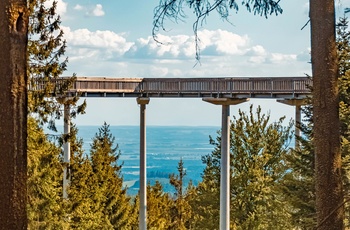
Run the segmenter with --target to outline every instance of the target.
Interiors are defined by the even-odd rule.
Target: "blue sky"
[[[58,11],[62,18],[62,26],[68,46],[66,54],[69,59],[68,69],[63,75],[68,76],[75,73],[79,76],[130,77],[197,77],[292,76],[304,76],[311,73],[310,58],[310,26],[301,29],[308,20],[308,0],[281,0],[283,14],[276,16],[271,16],[267,19],[248,13],[242,6],[238,13],[232,11],[229,19],[231,24],[223,21],[213,12],[200,30],[199,34],[201,41],[201,65],[196,65],[195,50],[192,28],[193,17],[188,10],[188,18],[183,22],[177,24],[168,20],[166,26],[168,31],[159,35],[160,41],[169,42],[171,45],[158,45],[152,38],[152,29],[153,11],[159,1],[120,0],[116,1],[98,0],[58,0]],[[221,108],[201,101],[201,99],[152,99],[147,108],[147,124],[152,125],[197,125],[220,126],[221,120]],[[79,125],[100,125],[105,121],[112,125],[139,125],[139,108],[135,99],[112,99],[96,98],[87,100],[88,105],[87,114],[78,116],[75,122]],[[260,104],[265,112],[270,111],[272,118],[276,119],[285,114],[289,119],[294,113],[294,108],[269,100],[252,100],[247,103],[231,107],[231,115],[237,114],[238,107],[246,111],[252,103],[256,106]],[[350,0],[336,2],[337,13],[342,15],[343,8],[349,6]]]

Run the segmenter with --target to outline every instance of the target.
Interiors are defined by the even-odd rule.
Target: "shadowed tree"
[[[344,215],[343,194],[341,168],[340,134],[339,111],[338,70],[338,60],[336,42],[335,21],[334,0],[310,0],[311,43],[311,54],[313,85],[313,115],[314,131],[315,165],[316,203],[318,229],[342,229]]]
[[[27,223],[26,204],[27,202],[26,194],[27,172],[27,146],[26,141],[27,131],[26,127],[27,123],[27,84],[26,61],[28,18],[27,4],[25,0],[2,0],[0,3],[0,43],[1,50],[0,55],[0,109],[0,158],[0,225],[2,229],[27,229]]]

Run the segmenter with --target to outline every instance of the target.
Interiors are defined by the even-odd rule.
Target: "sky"
[[[201,63],[196,65],[194,38],[192,28],[194,18],[190,11],[186,9],[187,17],[183,22],[174,23],[168,19],[165,24],[166,30],[158,35],[159,40],[168,45],[157,44],[152,37],[153,9],[158,5],[159,0],[142,1],[138,0],[58,0],[58,10],[62,20],[61,28],[67,43],[66,54],[69,60],[68,68],[63,76],[71,76],[74,72],[77,76],[86,77],[93,76],[133,78],[156,77],[168,78],[179,77],[271,77],[303,76],[311,75],[310,54],[310,24],[301,29],[309,20],[308,14],[309,10],[308,0],[281,0],[282,14],[277,16],[272,15],[267,19],[248,12],[241,6],[238,12],[230,11],[229,22],[223,21],[214,11],[199,30],[201,53]],[[198,99],[158,99],[152,98],[147,106],[147,125],[206,126],[221,126],[221,108]],[[88,98],[86,114],[78,116],[74,121],[77,125],[102,125],[104,121],[111,125],[139,125],[139,109],[135,98]],[[294,118],[294,108],[271,100],[256,99],[230,108],[231,115],[238,115],[238,108],[248,112],[251,103],[255,108],[260,104],[264,113],[270,113],[272,119],[276,120],[280,117]],[[350,0],[336,1],[336,14],[343,17],[344,8],[350,6]]]

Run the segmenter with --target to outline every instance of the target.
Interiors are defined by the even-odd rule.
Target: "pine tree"
[[[287,157],[287,163],[290,169],[283,179],[283,183],[285,187],[284,193],[288,198],[288,202],[291,207],[289,211],[292,217],[291,219],[293,226],[299,229],[313,229],[316,225],[316,210],[315,177],[315,156],[314,147],[312,143],[313,135],[312,110],[311,99],[308,99],[309,103],[301,109],[305,115],[302,123],[298,125],[302,134],[300,137],[296,136],[296,140],[300,142],[300,148],[294,149]]]
[[[173,200],[170,198],[169,194],[164,192],[162,186],[159,181],[155,181],[157,182],[152,186],[148,182],[147,189],[147,228],[151,230],[165,229],[169,229],[171,222],[170,209],[173,204]]]
[[[288,170],[284,162],[287,154],[289,154],[288,147],[291,137],[291,122],[287,127],[283,126],[283,118],[276,122],[270,123],[270,117],[261,114],[261,110],[259,106],[254,117],[253,108],[251,105],[249,115],[239,110],[239,118],[233,117],[230,130],[231,134],[231,194],[231,228],[238,229],[287,229],[291,227],[290,222],[290,217],[286,211],[288,210],[288,204],[283,194],[283,186],[280,182]],[[220,134],[216,140],[211,141],[216,147],[212,153],[203,157],[203,161],[206,165],[203,177],[203,182],[198,185],[197,192],[198,197],[193,204],[195,210],[199,210],[195,225],[196,228],[211,229],[217,229],[219,225],[219,199],[220,167],[220,147],[221,140]]]
[[[60,77],[67,67],[68,58],[64,58],[66,47],[66,42],[63,37],[63,32],[60,26],[61,22],[60,17],[56,11],[57,3],[55,0],[50,7],[47,0],[28,0],[28,6],[30,13],[29,19],[27,56],[28,60],[28,73],[30,89],[28,93],[28,112],[37,116],[41,125],[48,123],[51,130],[56,130],[55,121],[62,116],[61,103],[65,102],[71,104],[73,108],[71,114],[73,117],[78,113],[83,113],[86,106],[85,102],[80,105],[77,105],[79,97],[72,95],[67,95],[67,91],[76,78],[74,77],[64,78]],[[60,100],[60,98],[69,96],[69,100]],[[59,83],[55,84],[57,80]]]
[[[29,118],[28,121],[28,181],[27,185],[28,189],[28,203],[27,207],[28,219],[28,229],[64,229],[67,225],[64,219],[65,213],[62,203],[62,168],[60,160],[61,149],[49,141],[40,126],[38,121],[33,118]]]
[[[64,95],[74,78],[65,79],[59,86],[49,80],[57,80],[66,68],[67,59],[61,61],[66,48],[66,44],[63,38],[63,33],[60,27],[60,17],[56,13],[57,2],[54,1],[51,6],[47,0],[30,0],[27,2],[29,11],[29,25],[28,32],[29,36],[27,50],[27,69],[29,81],[28,105],[29,119],[27,126],[30,131],[28,134],[28,146],[36,146],[28,150],[29,160],[30,160],[28,174],[28,195],[30,202],[28,206],[29,224],[31,228],[59,229],[67,225],[67,215],[65,211],[66,206],[61,199],[62,193],[62,159],[60,155],[62,146],[57,143],[53,142],[40,132],[43,132],[41,128],[44,124],[48,124],[51,129],[55,130],[55,119],[61,117],[61,105],[57,98]],[[83,112],[85,104],[85,103],[72,111],[73,116],[78,112]],[[75,105],[78,99],[77,97],[73,97],[67,102]],[[46,84],[37,85],[37,80],[45,80]],[[64,225],[60,222],[65,221]]]
[[[180,229],[178,230],[187,229],[191,229],[191,221],[193,213],[191,207],[189,203],[190,196],[188,191],[184,191],[184,178],[187,174],[185,169],[183,160],[181,159],[178,164],[177,171],[178,169],[178,175],[172,174],[169,176],[170,180],[170,184],[175,188],[175,193],[174,202],[170,210],[171,212],[171,220],[172,218],[170,229]],[[189,183],[188,189],[192,189],[192,182]]]
[[[127,197],[126,188],[123,188],[123,179],[121,176],[121,169],[122,165],[118,165],[118,160],[120,156],[120,151],[118,151],[118,145],[114,146],[114,141],[115,139],[110,132],[109,126],[105,122],[104,124],[95,136],[92,143],[90,152],[91,158],[92,174],[91,178],[93,187],[90,190],[94,206],[92,208],[94,215],[99,219],[98,223],[99,228],[106,229],[124,229],[129,227],[130,225],[129,213],[131,213],[130,199]]]
[[[25,0],[1,0],[0,5],[0,45],[1,49],[0,54],[0,74],[1,78],[0,91],[0,146],[1,150],[0,171],[0,226],[4,229],[23,229],[27,228],[27,219],[26,208],[27,198],[26,193],[27,173],[27,147],[26,143],[27,131],[26,127],[27,121],[27,90],[26,57],[25,53],[27,46],[28,12],[27,6]]]
[[[82,139],[77,138],[78,134],[78,129],[73,125],[71,128],[70,138],[71,156],[70,172],[71,174],[71,182],[69,188],[69,199],[65,201],[68,211],[67,211],[70,222],[70,228],[75,229],[94,229],[99,227],[94,223],[98,221],[97,218],[98,218],[92,210],[94,204],[91,198],[91,189],[93,186],[91,179],[92,175],[92,169],[91,162],[88,157],[84,152]]]
[[[291,168],[291,172],[286,178],[286,184],[288,188],[287,192],[291,198],[293,221],[297,227],[304,229],[308,229],[316,226],[316,210],[315,205],[316,199],[314,183],[315,170],[315,155],[313,141],[313,106],[310,104],[304,107],[303,111],[305,115],[304,122],[300,124],[303,138],[300,138],[302,148],[293,152],[293,157],[289,158]],[[348,30],[348,22],[347,18],[340,18],[337,28],[337,46],[339,61],[339,77],[338,81],[339,87],[339,98],[340,96],[339,108],[341,143],[342,167],[342,176],[344,193],[347,194],[350,184],[350,160],[349,147],[350,135],[349,137],[350,123],[349,118],[350,112],[349,108],[350,100],[350,77],[349,73],[350,47],[349,43],[350,39],[350,33]],[[345,205],[345,226],[348,227],[350,222],[350,208],[348,202]]]

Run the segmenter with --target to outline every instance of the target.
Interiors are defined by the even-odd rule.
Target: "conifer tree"
[[[249,115],[239,110],[239,117],[233,117],[230,130],[231,134],[231,190],[231,228],[238,229],[291,229],[290,217],[286,211],[288,210],[288,204],[283,194],[283,186],[280,182],[287,170],[285,163],[285,158],[288,153],[288,147],[291,137],[291,123],[287,126],[283,126],[284,117],[278,121],[271,123],[269,115],[265,115],[261,114],[261,108],[258,107],[254,117],[253,107],[251,105]],[[212,153],[203,157],[203,161],[206,165],[203,177],[203,182],[198,185],[197,192],[197,199],[192,204],[195,210],[199,210],[198,214],[196,218],[195,228],[210,229],[216,229],[219,224],[219,194],[220,172],[220,149],[221,139],[219,134],[216,140],[211,141],[216,147]]]
[[[91,198],[91,189],[93,186],[91,178],[92,176],[92,169],[91,162],[88,157],[84,152],[82,139],[77,138],[78,133],[78,129],[73,125],[71,128],[70,138],[71,156],[70,172],[71,174],[71,182],[69,188],[69,200],[66,200],[67,211],[70,221],[70,228],[75,229],[93,229],[99,226],[94,223],[98,221],[96,216],[92,209],[94,205],[93,201]]]
[[[314,179],[315,173],[314,169],[315,163],[315,157],[313,141],[313,107],[309,104],[302,109],[305,115],[304,122],[300,125],[303,136],[300,140],[302,145],[300,149],[293,151],[293,156],[288,159],[291,169],[291,173],[286,176],[285,181],[287,188],[287,192],[291,198],[293,221],[297,227],[304,229],[308,229],[316,226],[315,194]],[[349,73],[350,67],[349,63],[350,57],[350,33],[348,29],[348,22],[347,18],[340,18],[337,27],[337,49],[339,61],[339,77],[338,81],[339,87],[339,98],[340,96],[339,108],[341,143],[342,165],[342,174],[344,194],[348,194],[350,183],[349,177],[350,171],[350,160],[349,147],[350,135],[349,137],[350,123],[349,118],[350,112],[349,108],[350,100],[350,77]],[[349,204],[345,202],[345,227],[348,227],[350,223],[350,211]]]
[[[296,136],[296,141],[299,141],[300,147],[291,151],[291,154],[287,156],[287,163],[289,167],[289,172],[284,176],[283,183],[285,187],[284,192],[288,199],[290,206],[289,212],[292,216],[291,220],[294,227],[302,229],[313,229],[316,225],[316,208],[315,203],[316,199],[315,188],[315,158],[314,147],[312,143],[313,135],[312,110],[311,98],[308,99],[308,104],[302,108],[304,115],[303,123],[297,124],[302,132],[302,136]]]
[[[177,171],[178,169],[178,175],[172,174],[170,176],[170,183],[175,189],[175,193],[174,202],[170,210],[171,212],[171,229],[180,229],[178,230],[187,229],[191,229],[191,221],[193,213],[191,207],[189,203],[190,196],[188,191],[185,191],[184,184],[184,178],[187,174],[185,169],[183,160],[181,159],[178,164]],[[191,181],[188,187],[190,190],[193,186]]]
[[[44,124],[48,124],[51,129],[55,130],[55,119],[61,117],[61,105],[56,98],[63,96],[74,78],[69,78],[63,81],[60,85],[55,84],[49,80],[59,79],[65,69],[66,71],[67,59],[63,59],[66,46],[60,26],[60,18],[56,11],[57,2],[54,1],[51,6],[48,0],[29,0],[27,3],[29,11],[29,19],[27,55],[27,69],[29,81],[28,105],[29,119],[27,126],[29,130],[27,144],[33,148],[28,149],[29,161],[30,159],[28,174],[28,196],[30,201],[28,207],[29,223],[29,227],[33,228],[58,229],[62,227],[61,220],[67,221],[65,210],[65,205],[60,198],[62,190],[62,160],[60,156],[61,151],[61,147],[57,142],[53,142],[40,132],[43,132],[41,128]],[[84,104],[71,112],[73,116],[78,112],[83,112]],[[78,97],[73,97],[67,102],[75,105],[77,101]],[[45,80],[46,84],[37,85],[37,80]]]
[[[62,169],[60,159],[61,149],[49,141],[40,126],[38,121],[33,118],[29,118],[28,121],[28,181],[27,185],[28,189],[28,203],[27,207],[28,221],[28,229],[62,229],[68,226],[64,219],[65,213],[62,203]]]
[[[90,188],[91,196],[93,203],[92,211],[98,220],[97,225],[103,229],[124,229],[129,227],[131,223],[130,222],[129,215],[131,212],[130,200],[126,194],[126,188],[123,188],[123,179],[121,176],[121,167],[123,166],[118,164],[118,160],[120,156],[120,151],[118,151],[118,145],[114,146],[115,139],[110,132],[109,126],[105,122],[93,139],[90,153],[91,157],[92,175],[90,179],[92,180],[92,188]]]
[[[68,58],[64,58],[66,47],[66,42],[63,37],[63,32],[60,26],[61,22],[60,17],[56,12],[57,2],[53,1],[51,7],[48,0],[28,0],[28,6],[30,13],[29,19],[27,57],[28,61],[29,90],[28,95],[28,112],[37,116],[41,125],[48,123],[50,129],[56,130],[55,120],[62,116],[61,103],[60,98],[70,96],[65,102],[73,105],[73,109],[71,113],[73,117],[78,113],[83,113],[86,106],[85,102],[80,105],[77,104],[79,98],[74,95],[66,95],[67,91],[76,78],[74,77],[62,78],[61,75],[67,69]]]
[[[173,204],[173,200],[170,198],[169,194],[164,192],[162,186],[159,181],[155,181],[157,182],[152,186],[148,182],[147,189],[147,228],[152,230],[163,229],[169,229],[171,222],[170,208]]]

